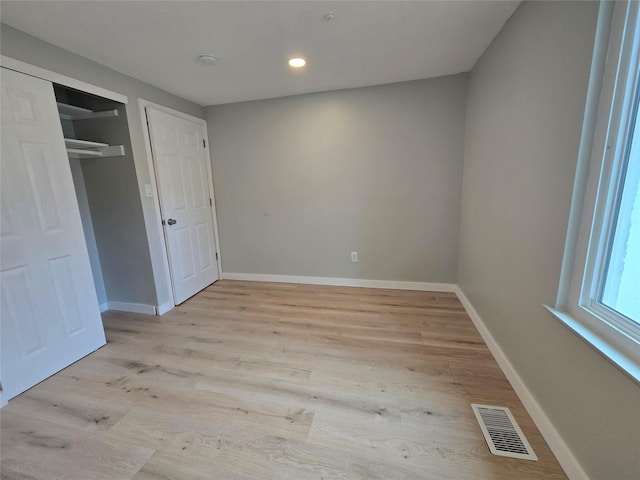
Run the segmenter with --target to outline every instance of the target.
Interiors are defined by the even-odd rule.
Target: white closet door
[[[212,210],[205,151],[203,141],[203,125],[151,108],[147,108],[151,141],[157,176],[162,214],[166,223],[165,230],[175,303],[181,303],[218,279],[217,263],[215,257],[214,236]]]
[[[0,380],[4,389],[2,401],[6,401],[105,344],[105,337],[92,278],[88,256],[52,84],[46,81],[1,68],[1,130],[0,297],[1,309]]]

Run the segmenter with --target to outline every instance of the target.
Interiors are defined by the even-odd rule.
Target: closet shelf
[[[90,158],[107,157],[124,156],[124,145],[114,145],[112,146],[105,143],[96,142],[66,138],[64,139],[67,149],[67,154],[69,158]]]
[[[103,143],[84,140],[73,139],[69,138],[64,139],[66,147],[69,148],[79,147],[82,148],[100,148],[110,146],[106,143]]]
[[[95,111],[85,108],[59,102],[57,102],[57,106],[60,118],[67,120],[79,120],[100,118],[113,117],[117,117],[118,113],[117,109],[102,111]]]

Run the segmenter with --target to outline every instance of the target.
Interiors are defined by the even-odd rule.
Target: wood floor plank
[[[203,421],[199,418],[194,418],[187,412],[181,415],[162,415],[158,412],[147,409],[135,408],[115,425],[106,436],[146,446],[153,449],[201,462],[213,462],[226,470],[237,471],[257,476],[268,471],[272,465],[277,468],[279,478],[303,479],[320,477],[330,479],[346,478],[349,462],[349,455],[338,450],[268,435],[235,426],[227,426]]]
[[[109,402],[104,399],[95,399],[72,392],[65,388],[59,388],[62,384],[58,382],[43,382],[22,395],[20,402],[12,402],[3,409],[2,414],[6,415],[19,414],[63,426],[89,431],[98,431],[107,430],[128,412],[131,407],[124,404],[118,404]]]
[[[426,428],[410,425],[381,417],[376,421],[360,416],[351,415],[347,416],[333,413],[316,412],[309,437],[309,442],[327,446],[336,445],[345,450],[356,455],[374,460],[386,460],[393,463],[418,467],[427,465],[437,471],[444,471],[444,462],[449,456],[464,460],[464,464],[470,464],[475,459],[483,459],[486,447],[483,440],[474,436],[469,436],[467,432],[450,429],[436,429],[436,424]]]
[[[161,317],[121,312],[104,312],[107,345],[10,401],[1,413],[2,480],[80,479],[191,480],[324,479],[567,480],[561,468],[454,294],[442,293],[231,281],[221,280]],[[472,412],[470,402],[509,406],[538,456],[538,463],[491,455]]]
[[[111,439],[96,432],[92,434],[14,413],[2,415],[1,426],[2,478],[32,478],[54,480],[130,480],[153,454],[154,450],[143,446]]]
[[[373,395],[392,396],[402,398],[414,398],[418,399],[431,398],[438,392],[443,392],[447,395],[455,396],[464,393],[464,388],[454,383],[451,376],[440,369],[436,369],[416,372],[415,370],[406,369],[388,368],[384,365],[366,366],[327,361],[313,370],[308,383],[315,385],[324,385]]]
[[[283,379],[277,380],[243,376],[234,378],[226,376],[216,376],[208,379],[196,385],[197,389],[206,392],[225,395],[238,401],[242,399],[249,399],[255,402],[270,402],[274,404],[291,404],[314,412],[320,409],[330,409],[347,412],[354,414],[364,412],[374,414],[382,410],[389,411],[399,411],[397,399],[378,396],[365,395],[355,391],[344,391],[337,388],[318,385],[307,385],[293,382]]]
[[[156,451],[149,461],[145,464],[133,478],[133,480],[208,480],[216,479],[227,480],[260,480],[264,477],[258,477],[243,473],[226,470],[215,464],[215,462],[197,462],[192,459],[177,455],[170,454],[160,451]]]
[[[257,431],[287,438],[305,440],[308,434],[313,413],[291,402],[271,400],[262,396],[247,395],[244,389],[237,395],[225,395],[225,392],[213,392],[168,382],[159,383],[148,379],[141,375],[131,376],[98,377],[87,374],[80,376],[76,370],[70,377],[65,371],[60,375],[70,391],[76,394],[82,393],[95,399],[105,399],[110,402],[125,404],[133,407],[150,408],[163,414],[178,415],[186,411],[193,416],[227,425],[234,425],[240,428],[251,428]],[[218,382],[233,384],[239,376],[225,371],[219,378]],[[266,379],[263,382],[269,382],[274,380]]]

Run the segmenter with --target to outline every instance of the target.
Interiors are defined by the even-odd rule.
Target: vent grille
[[[502,407],[484,405],[472,404],[472,408],[480,425],[483,434],[491,452],[495,455],[538,461],[538,459],[514,418],[508,408]]]

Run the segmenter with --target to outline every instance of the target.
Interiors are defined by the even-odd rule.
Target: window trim
[[[554,316],[633,379],[640,384],[640,327],[607,307],[593,300],[598,295],[604,269],[602,240],[610,237],[612,202],[615,198],[615,190],[610,187],[619,177],[621,164],[619,154],[627,143],[629,122],[635,108],[626,101],[638,91],[638,76],[628,83],[629,72],[637,72],[639,64],[640,30],[637,26],[639,11],[638,2],[601,2],[580,147],[558,293],[555,307],[545,306]],[[619,124],[625,126],[621,132]]]

